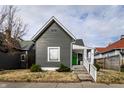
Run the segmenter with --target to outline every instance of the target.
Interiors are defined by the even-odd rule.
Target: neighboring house
[[[13,52],[9,52],[7,46],[6,48],[5,42],[2,42],[5,40],[5,36],[4,34],[0,32],[0,61],[1,59],[0,64],[0,69],[15,69],[24,68],[28,68],[32,66],[32,64],[35,64],[35,49],[34,42],[30,41],[25,41],[21,40],[20,39],[19,46],[18,46],[13,49],[15,50],[13,54]],[[17,42],[14,40],[13,38],[13,42]]]
[[[92,48],[84,47],[84,44],[82,39],[76,39],[74,35],[68,30],[54,17],[52,17],[36,34],[33,38],[32,40],[34,41],[35,45],[35,63],[41,66],[42,68],[47,69],[56,69],[61,65],[59,64],[64,64],[66,66],[71,68],[73,64],[74,65],[83,65],[83,62],[89,59],[88,63],[89,61],[92,65],[94,62],[94,52]]]
[[[113,44],[109,44],[107,47],[101,48],[96,48],[95,57],[95,61],[101,65],[101,67],[108,69],[120,70],[120,68],[123,64],[124,66],[124,35],[122,35],[120,40],[117,41],[112,43]]]
[[[20,49],[21,54],[20,56],[21,60],[20,58],[21,65],[21,68],[29,68],[33,65],[31,64],[35,64],[35,45],[33,41],[26,41],[22,40],[21,42],[20,40],[21,51]]]
[[[0,70],[3,69],[16,69],[20,68],[20,54],[19,50],[15,50],[17,51],[14,53],[9,53],[7,47],[5,46],[5,42],[3,42],[5,39],[5,35],[4,34],[0,32]]]

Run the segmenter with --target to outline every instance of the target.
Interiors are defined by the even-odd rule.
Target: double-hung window
[[[48,62],[59,62],[60,60],[60,47],[48,47]]]

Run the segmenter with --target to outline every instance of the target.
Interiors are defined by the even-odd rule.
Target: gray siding
[[[45,33],[42,34],[36,42],[36,64],[38,64],[42,66],[43,67],[58,67],[61,63],[69,67],[70,67],[70,55],[71,49],[70,51],[71,46],[72,38],[67,35],[65,31],[63,31],[63,30],[59,25],[54,22],[50,27],[47,28],[49,29],[46,29]],[[48,62],[47,57],[47,47],[60,47],[60,62]],[[51,29],[57,29],[57,31],[51,31]]]
[[[20,68],[20,53],[16,53],[14,54],[10,53],[6,53],[0,52],[0,69],[16,69]]]

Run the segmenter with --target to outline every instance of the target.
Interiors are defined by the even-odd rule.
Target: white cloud
[[[114,41],[119,38],[121,34],[124,34],[124,11],[123,13],[124,8],[121,6],[17,6],[21,9],[20,14],[24,21],[29,24],[29,31],[27,35],[26,34],[25,39],[30,39],[51,16],[54,16],[58,18],[63,25],[67,28],[78,38],[82,38],[87,46],[93,46],[91,47],[98,46],[104,46],[110,42]]]

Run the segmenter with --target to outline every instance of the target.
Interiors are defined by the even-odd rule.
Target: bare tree
[[[6,22],[5,26],[6,26],[5,30],[10,30],[11,31],[10,35],[11,33],[11,37],[13,37],[15,39],[21,38],[26,34],[27,28],[26,30],[27,25],[25,24],[23,24],[22,20],[19,16],[18,18],[16,14],[18,13],[19,9],[17,7],[13,6],[8,6],[6,10],[7,10],[7,13],[6,20],[7,18]]]
[[[3,23],[4,22],[7,15],[7,12],[5,7],[3,7],[0,12],[0,33],[2,31],[2,27]]]
[[[3,9],[1,13],[0,24],[1,28],[1,32],[2,30],[5,36],[5,42],[6,46],[10,49],[15,48],[19,48],[18,38],[19,40],[21,38],[26,34],[27,30],[27,24],[24,24],[20,17],[17,16],[17,14],[19,10],[16,6],[5,6],[1,9]]]

